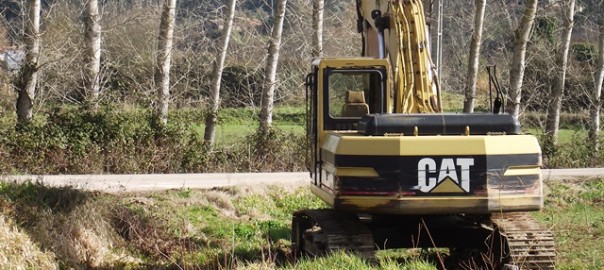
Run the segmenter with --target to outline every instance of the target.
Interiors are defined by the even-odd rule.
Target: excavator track
[[[511,213],[509,214],[497,214],[492,216],[492,221],[495,226],[507,243],[508,255],[509,260],[507,264],[511,266],[515,266],[521,269],[555,269],[555,265],[556,255],[554,237],[551,231],[539,223],[527,213]]]
[[[489,249],[490,255],[480,258],[491,258],[492,266],[484,269],[528,269],[532,270],[541,269],[555,269],[556,255],[554,237],[551,231],[539,223],[527,213],[492,214],[490,221],[477,226],[474,232],[479,235],[489,230],[491,245]],[[369,220],[363,221],[356,214],[326,209],[319,210],[305,210],[294,213],[292,223],[292,251],[297,255],[319,256],[335,251],[344,251],[354,253],[365,258],[371,258],[375,255],[376,245],[372,229],[381,228]],[[463,234],[465,227],[451,223],[449,233]],[[452,247],[468,245],[457,240],[447,241],[443,247]],[[441,232],[433,236],[441,240],[445,232]],[[404,226],[397,231],[404,230]]]
[[[375,248],[372,233],[364,223],[360,222],[358,217],[354,214],[331,210],[332,209],[322,209],[318,210],[305,210],[294,213],[292,224],[292,248],[295,254],[307,254],[312,256],[316,256],[338,250],[355,253],[366,258],[372,258],[375,254]]]

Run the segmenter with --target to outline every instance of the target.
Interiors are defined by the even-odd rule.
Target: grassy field
[[[544,211],[536,214],[539,219],[550,226],[556,234],[556,241],[559,259],[559,269],[604,269],[604,180],[590,181],[580,180],[582,181],[571,181],[560,183],[550,183],[548,195],[546,201],[546,207]]]
[[[559,134],[558,141],[560,145],[567,145],[580,140],[587,137],[587,130],[581,129],[560,129]],[[536,128],[526,128],[525,132],[536,136],[539,138],[543,137],[544,131]]]
[[[220,146],[221,145],[227,145],[238,142],[253,134],[259,128],[255,125],[235,124],[222,124],[217,127],[216,132],[216,144]],[[279,123],[275,123],[275,127],[283,132],[299,134],[304,134],[304,126],[296,124],[288,123]],[[203,137],[205,125],[201,124],[192,124],[191,127],[195,133],[199,136]]]
[[[1,183],[0,188],[0,264],[9,269],[69,269],[293,269],[437,269],[438,262],[435,255],[439,250],[399,250],[378,252],[377,260],[367,261],[350,254],[338,253],[320,258],[293,258],[290,252],[290,217],[293,211],[304,208],[320,208],[326,206],[303,187],[240,187],[205,190],[182,189],[159,192],[115,195],[80,191],[69,188],[52,188],[37,184],[21,184]],[[550,226],[556,233],[559,269],[604,269],[604,237],[604,180],[549,183],[545,210],[534,215],[542,222]]]
[[[250,109],[225,109],[222,118],[216,131],[217,145],[228,145],[243,140],[248,136],[257,131],[258,127],[256,116],[257,112]],[[274,126],[278,129],[284,132],[299,134],[303,134],[305,129],[304,124],[304,109],[301,105],[296,107],[290,106],[276,107],[274,110]],[[204,124],[199,123],[191,126],[196,134],[203,137],[205,126]]]

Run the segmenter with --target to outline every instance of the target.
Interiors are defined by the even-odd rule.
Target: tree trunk
[[[602,104],[601,99],[602,86],[604,79],[604,3],[600,3],[600,16],[599,37],[598,50],[599,48],[598,58],[597,62],[598,68],[595,75],[595,85],[592,98],[591,118],[591,122],[589,134],[590,140],[594,145],[594,153],[598,153],[600,146],[599,142],[600,122],[600,113]]]
[[[518,28],[515,33],[515,40],[510,70],[510,88],[508,100],[507,112],[515,117],[518,117],[520,113],[520,108],[522,88],[525,67],[526,49],[529,40],[537,9],[537,0],[525,0],[525,10]]]
[[[99,9],[97,0],[87,0],[84,24],[85,24],[85,37],[87,45],[85,59],[85,87],[87,103],[93,106],[95,111],[98,107],[98,102],[100,91],[100,75],[101,53],[101,30]]]
[[[312,56],[318,58],[323,56],[323,32],[324,10],[324,0],[314,0],[313,3],[313,43],[313,47]]]
[[[278,0],[275,12],[275,22],[268,51],[268,56],[265,74],[265,84],[264,84],[261,102],[260,125],[260,132],[264,134],[268,133],[272,124],[272,114],[274,99],[274,94],[276,86],[276,76],[280,50],[282,33],[287,0]]]
[[[424,12],[424,15],[427,27],[428,33],[431,33],[432,28],[433,16],[433,0],[422,0],[422,4]],[[428,40],[430,40],[430,35],[428,35]],[[432,42],[428,42],[430,46]],[[427,49],[431,50],[431,48],[430,47]]]
[[[558,50],[556,62],[558,68],[551,94],[548,106],[545,137],[545,150],[554,150],[557,144],[560,120],[560,114],[564,90],[569,50],[574,23],[573,16],[574,18],[575,0],[566,0],[561,8],[562,8],[561,14],[564,21],[563,28],[563,32],[561,38],[560,46]]]
[[[479,66],[479,62],[484,16],[485,12],[486,0],[476,0],[476,7],[474,21],[474,27],[470,47],[470,52],[469,56],[466,86],[465,91],[464,112],[471,113],[474,111],[474,101],[476,94],[476,86]]]
[[[33,103],[35,99],[37,81],[38,61],[40,49],[40,35],[39,31],[40,27],[40,20],[41,4],[40,0],[28,0],[28,18],[26,24],[25,36],[24,38],[26,46],[26,57],[25,62],[21,69],[17,84],[18,98],[16,106],[16,110],[19,123],[26,123],[30,122],[33,116]]]
[[[431,48],[432,52],[433,59],[435,59],[436,70],[438,82],[438,85],[442,87],[442,80],[443,76],[442,67],[442,56],[443,34],[443,9],[444,5],[443,0],[436,0],[436,10],[434,15],[435,21],[436,32],[434,36],[436,45]]]
[[[215,140],[215,129],[217,121],[218,112],[220,105],[220,93],[222,74],[227,54],[236,6],[236,0],[229,0],[228,7],[227,16],[225,17],[223,34],[221,42],[221,48],[219,57],[216,59],[214,69],[212,87],[212,94],[210,110],[206,118],[206,122],[204,139],[208,147],[212,148]]]
[[[158,100],[155,115],[156,118],[161,125],[167,125],[168,112],[170,97],[170,73],[173,42],[173,35],[175,24],[175,16],[176,0],[163,0],[163,4],[158,41],[158,47],[157,64],[155,72],[155,85],[157,88]]]

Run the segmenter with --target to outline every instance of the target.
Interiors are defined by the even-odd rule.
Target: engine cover
[[[519,121],[511,115],[505,114],[457,114],[451,113],[449,114],[370,114],[363,117],[358,125],[358,130],[361,134],[371,136],[382,136],[386,134],[427,135],[460,135],[468,133],[467,135],[485,135],[495,133],[512,135],[521,133]]]

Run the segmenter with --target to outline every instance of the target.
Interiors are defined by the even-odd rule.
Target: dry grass
[[[116,248],[125,244],[110,223],[108,217],[109,210],[113,208],[111,204],[116,202],[98,194],[83,192],[69,188],[53,188],[34,183],[20,185],[7,183],[0,183],[0,207],[3,211],[3,215],[13,219],[18,226],[12,225],[11,231],[15,238],[21,234],[28,238],[29,249],[38,248],[46,252],[27,255],[28,260],[44,262],[42,264],[32,265],[25,269],[51,269],[45,265],[55,265],[62,269],[67,268],[78,269],[111,268],[117,265],[131,264],[137,260]],[[19,241],[0,241],[7,244],[1,249],[14,250],[19,250]],[[15,266],[28,266],[24,262],[16,261]]]
[[[87,268],[96,268],[114,264],[119,261],[121,256],[113,252],[116,244],[119,244],[119,240],[113,228],[106,219],[106,205],[99,205],[92,201],[77,207],[72,211],[68,213],[54,213],[50,211],[41,212],[37,221],[34,226],[26,229],[30,232],[31,237],[55,253],[65,265]]]
[[[51,252],[46,252],[40,249],[39,246],[34,243],[28,235],[17,227],[11,219],[7,219],[3,214],[0,214],[0,264],[3,269],[58,269],[56,262],[55,255]]]
[[[203,195],[207,200],[210,205],[214,205],[221,213],[223,216],[232,217],[236,217],[236,210],[232,202],[232,195],[222,191],[214,190],[209,190],[211,191],[204,192]]]

